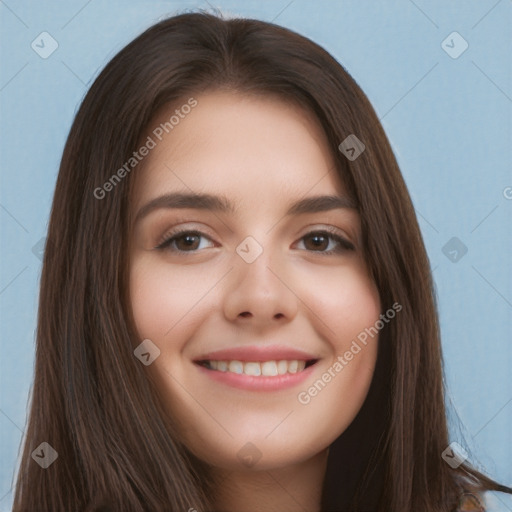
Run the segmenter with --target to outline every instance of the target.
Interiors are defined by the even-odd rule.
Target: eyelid
[[[191,227],[187,224],[181,225],[171,228],[164,233],[158,240],[157,245],[153,248],[157,248],[171,238],[184,232],[186,233],[191,232],[196,232],[202,236],[211,240],[214,236],[205,231],[204,227]]]
[[[354,244],[356,243],[352,241],[352,237],[348,233],[348,232],[337,227],[331,225],[325,224],[326,225],[320,224],[312,224],[305,227],[305,232],[302,236],[306,235],[313,231],[324,231],[341,237],[345,239],[349,242]]]
[[[329,224],[313,223],[314,224],[309,224],[299,231],[300,235],[297,235],[301,238],[313,232],[326,232],[333,235],[341,238],[352,245],[357,249],[359,240],[356,235],[352,229],[344,229],[340,227]]]
[[[355,241],[352,241],[351,237],[344,231],[339,228],[329,225],[317,226],[319,225],[310,225],[305,233],[300,236],[298,240],[300,241],[305,238],[305,237],[314,233],[326,233],[332,237],[338,244],[338,248],[327,251],[308,251],[313,253],[317,252],[320,254],[327,255],[334,254],[345,251],[357,251],[357,245]]]

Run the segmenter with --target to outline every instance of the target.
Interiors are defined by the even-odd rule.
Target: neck
[[[306,510],[310,512],[320,512],[322,487],[326,469],[328,448],[309,459],[295,465],[279,469],[244,471],[231,471],[214,468],[217,490],[213,503],[215,512],[295,512],[299,510]]]

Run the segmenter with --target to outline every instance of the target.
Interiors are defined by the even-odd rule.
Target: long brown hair
[[[77,113],[63,153],[52,206],[40,286],[35,371],[30,410],[15,494],[14,511],[122,510],[127,511],[211,511],[212,481],[207,467],[192,456],[179,439],[139,361],[132,355],[135,337],[127,287],[130,174],[117,183],[105,198],[94,193],[131,157],[155,112],[169,104],[212,89],[225,88],[248,94],[272,94],[314,113],[326,132],[337,166],[337,173],[358,205],[362,226],[364,252],[369,271],[378,288],[383,312],[399,301],[403,311],[382,330],[377,367],[368,398],[354,422],[332,448],[323,493],[323,510],[339,510],[340,502],[348,510],[447,512],[453,510],[462,491],[509,490],[464,463],[454,470],[440,457],[448,442],[439,327],[431,271],[413,206],[389,143],[371,105],[350,75],[324,49],[294,32],[266,22],[243,19],[226,20],[203,12],[174,16],[151,27],[117,54],[95,80]],[[352,133],[365,144],[365,152],[351,162],[336,147]],[[59,453],[56,461],[44,470],[30,456],[42,442],[47,442]],[[354,470],[345,481],[336,469],[340,462]],[[374,450],[353,450],[355,441]]]

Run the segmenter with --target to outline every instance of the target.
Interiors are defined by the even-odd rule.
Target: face
[[[220,91],[197,96],[192,109],[173,106],[151,121],[147,135],[155,142],[132,179],[136,180],[131,208],[130,273],[130,298],[137,334],[149,349],[151,363],[145,367],[168,411],[175,420],[185,444],[200,459],[224,469],[266,469],[283,467],[304,461],[325,450],[352,422],[366,397],[376,364],[377,336],[363,344],[356,337],[379,321],[380,305],[378,293],[368,274],[363,260],[360,219],[336,173],[326,137],[313,115],[271,97],[255,97]],[[177,107],[181,115],[168,134],[162,129]]]

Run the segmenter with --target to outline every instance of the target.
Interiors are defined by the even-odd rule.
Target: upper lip
[[[206,353],[195,359],[196,362],[210,360],[236,360],[245,362],[254,361],[252,362],[279,360],[302,360],[306,361],[318,359],[318,357],[299,349],[283,346],[276,345],[270,346],[248,346],[228,348],[213,351]]]

